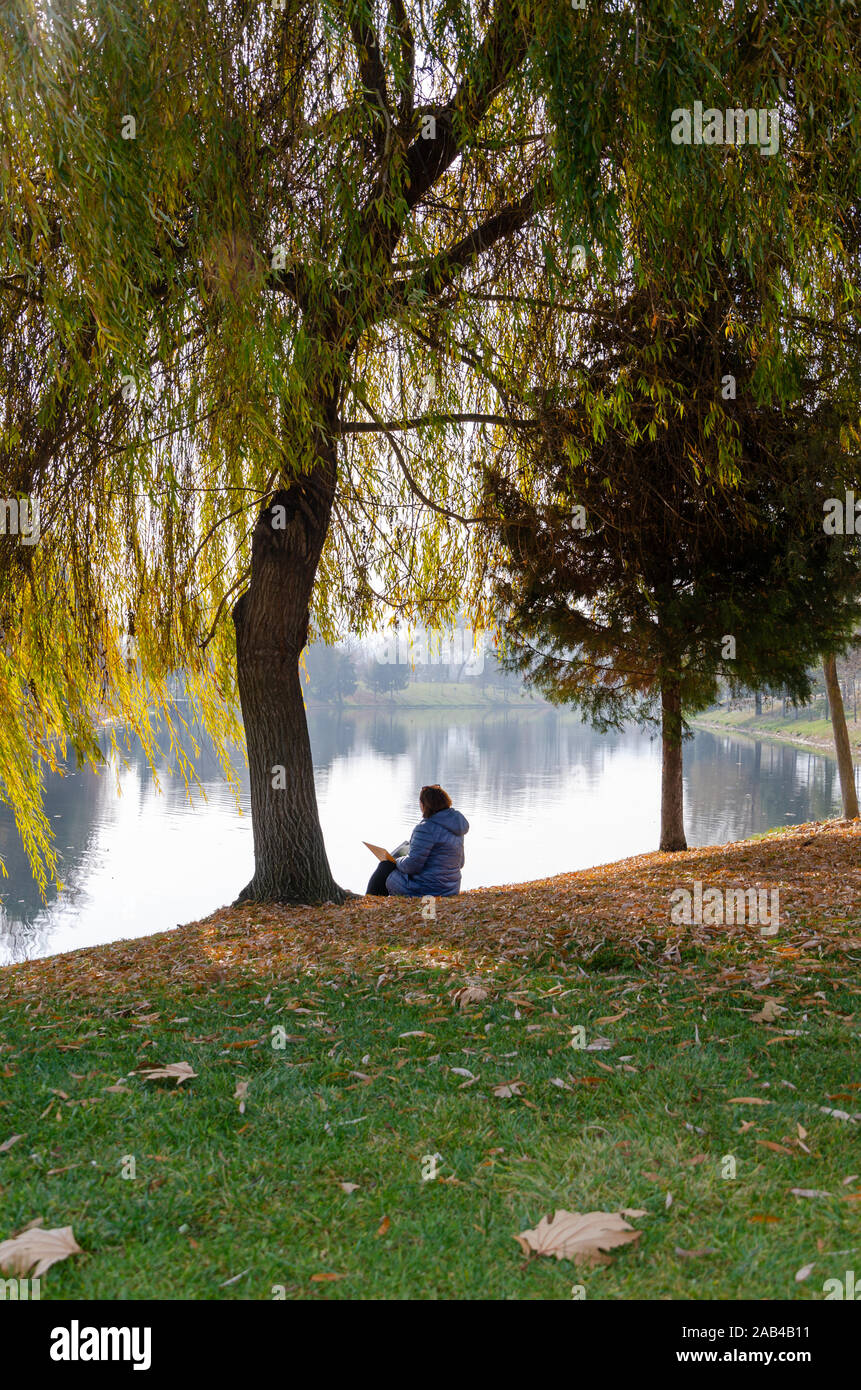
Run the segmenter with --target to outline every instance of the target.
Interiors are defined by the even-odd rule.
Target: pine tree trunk
[[[346,895],[333,880],[320,827],[307,722],[299,675],[299,659],[307,640],[310,603],[317,567],[329,524],[336,477],[334,454],[322,458],[318,467],[275,495],[259,516],[253,537],[250,585],[233,608],[237,647],[237,673],[249,764],[255,873],[236,901],[270,901],[304,903],[344,902]]]
[[[679,851],[688,849],[684,828],[683,805],[683,762],[681,700],[679,682],[667,679],[662,686],[662,779],[660,851]]]
[[[755,716],[762,716],[762,698],[760,692],[755,692]]]
[[[837,675],[836,658],[833,654],[824,658],[823,665],[840,779],[844,818],[856,820],[859,816],[859,808],[852,756],[842,696]]]

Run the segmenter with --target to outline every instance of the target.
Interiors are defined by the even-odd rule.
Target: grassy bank
[[[306,700],[310,708],[332,708],[370,710],[450,709],[455,708],[478,710],[502,710],[547,709],[551,707],[543,699],[517,691],[511,691],[506,695],[498,688],[488,687],[486,691],[474,682],[457,682],[425,683],[418,682],[410,684],[405,690],[376,696],[362,687],[339,706],[315,700],[312,690],[306,690]]]
[[[716,732],[740,732],[756,738],[770,739],[814,748],[826,755],[835,756],[832,725],[828,717],[811,718],[802,710],[796,720],[774,712],[757,716],[745,710],[711,710],[691,720],[692,726]],[[847,726],[854,757],[861,757],[861,721],[851,719],[851,708],[847,713]]]
[[[39,1217],[47,1227],[71,1225],[83,1253],[54,1266],[42,1279],[42,1298],[570,1298],[575,1283],[591,1298],[823,1298],[822,1282],[857,1267],[861,1257],[858,1057],[861,938],[861,828],[831,822],[683,855],[651,855],[531,884],[475,891],[437,904],[437,920],[424,920],[420,902],[355,900],[340,909],[232,908],[172,932],[5,968],[0,979],[0,1241]],[[513,1237],[559,1206],[575,1211],[637,1209],[640,1239],[599,1268],[523,1255]],[[781,923],[777,937],[764,938],[756,927],[673,926],[668,894],[696,880],[708,885],[779,888]],[[197,1075],[183,1082],[143,1079],[141,1069],[186,1061]],[[456,992],[471,983],[485,993],[465,1002]],[[571,1046],[580,1027],[591,1050]]]

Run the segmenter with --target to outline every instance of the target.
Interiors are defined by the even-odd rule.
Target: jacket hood
[[[440,825],[453,834],[459,836],[463,836],[469,831],[469,823],[463,814],[452,807],[441,810],[428,819],[434,825]]]

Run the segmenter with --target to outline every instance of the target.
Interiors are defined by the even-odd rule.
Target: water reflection
[[[425,782],[441,782],[470,820],[464,887],[522,881],[655,849],[659,829],[660,745],[638,729],[600,735],[567,714],[535,707],[497,711],[313,710],[309,715],[321,817],[333,870],[339,882],[361,891],[374,864],[360,840],[396,844],[418,819],[417,790]],[[56,833],[66,888],[42,905],[10,813],[0,808],[0,850],[10,876],[0,886],[0,963],[171,928],[230,902],[252,873],[252,846],[247,781],[242,775],[239,807],[208,742],[203,738],[199,770],[206,795],[188,800],[181,778],[168,775],[172,758],[163,750],[158,791],[139,745],[131,747],[123,766],[46,775],[46,808]],[[691,844],[721,843],[776,826],[833,815],[840,809],[836,763],[806,751],[699,732],[686,744],[686,824]]]

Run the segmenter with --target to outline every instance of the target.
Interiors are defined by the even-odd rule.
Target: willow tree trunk
[[[827,695],[830,712],[839,772],[844,815],[845,819],[858,819],[859,807],[851,749],[845,715],[844,705],[836,668],[836,657],[832,654],[824,658],[823,665]]]
[[[335,453],[324,448],[318,467],[276,494],[259,516],[253,537],[250,584],[232,609],[236,633],[238,683],[248,753],[255,873],[236,901],[273,901],[302,903],[343,902],[346,896],[332,878],[319,820],[306,715],[299,675],[299,657],[307,641],[311,597],[318,564],[326,536],[334,497],[336,474]]]
[[[661,692],[662,708],[662,779],[660,851],[679,851],[687,849],[683,813],[683,762],[681,696],[679,682],[674,680],[668,680],[663,683]]]

